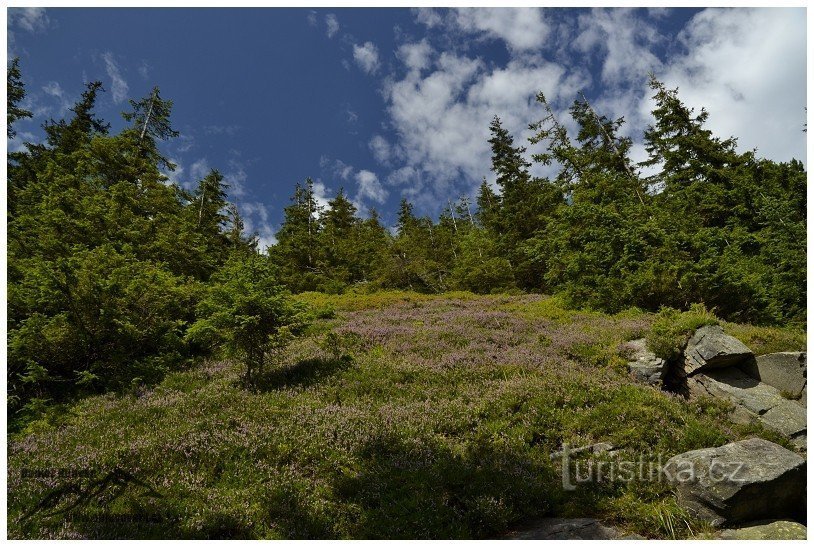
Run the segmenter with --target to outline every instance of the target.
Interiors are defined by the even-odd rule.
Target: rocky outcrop
[[[792,399],[800,399],[806,387],[806,352],[781,352],[762,355],[738,365],[745,373],[759,381],[778,389]]]
[[[747,346],[735,338],[726,334],[719,325],[700,327],[689,340],[679,359],[666,362],[647,349],[644,338],[626,342],[625,349],[630,358],[628,369],[635,379],[686,396],[703,395],[724,398],[734,404],[734,410],[731,416],[736,423],[759,422],[769,429],[785,436],[800,450],[806,450],[806,354],[801,352],[780,352],[755,357]]]
[[[697,517],[710,521],[716,527],[764,519],[783,518],[799,518],[805,515],[805,503],[806,463],[800,456],[774,443],[761,439],[750,439],[715,448],[709,448],[691,451],[673,457],[666,464],[664,470],[667,479],[675,485],[679,501],[686,509]]]
[[[707,395],[727,399],[735,405],[734,421],[744,423],[754,418],[766,427],[787,437],[799,448],[805,449],[807,428],[806,409],[797,402],[788,399],[776,388],[761,382],[748,375],[737,367],[723,369],[711,370],[687,379],[690,393],[696,395]]]
[[[684,373],[689,376],[703,370],[726,367],[738,364],[754,356],[751,350],[740,341],[732,336],[725,334],[722,327],[715,325],[700,327],[689,340],[684,351]]]
[[[628,363],[628,370],[637,380],[651,385],[662,385],[667,371],[667,364],[665,360],[658,357],[651,351],[647,347],[645,338],[643,338],[629,341],[625,344],[625,348],[630,356],[630,360]]]
[[[562,540],[577,539],[588,540],[617,539],[620,535],[616,529],[605,525],[593,518],[543,518],[507,535],[507,539],[532,540]]]
[[[747,524],[738,528],[722,530],[719,536],[720,539],[735,540],[805,540],[807,535],[806,526],[796,522],[787,520],[776,520],[774,521],[761,521]]]

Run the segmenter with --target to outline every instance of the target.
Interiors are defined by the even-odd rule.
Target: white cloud
[[[669,8],[663,7],[648,7],[647,10],[648,14],[651,18],[658,19],[662,19],[666,17],[673,11]]]
[[[680,86],[679,97],[697,110],[704,105],[710,113],[708,125],[719,137],[738,136],[741,151],[757,147],[760,154],[779,161],[805,157],[805,134],[800,130],[805,119],[806,67],[806,39],[805,12],[801,9],[708,9],[695,16],[675,40],[656,25],[666,14],[663,10],[595,9],[582,15],[559,19],[555,26],[538,10],[488,9],[435,10],[422,8],[413,11],[417,21],[433,31],[420,40],[408,38],[397,50],[398,69],[383,79],[382,90],[388,116],[383,128],[391,134],[374,134],[367,143],[379,165],[390,169],[380,179],[387,188],[396,188],[422,209],[432,211],[450,195],[474,191],[483,175],[491,182],[488,122],[497,114],[520,146],[528,146],[528,124],[545,116],[534,99],[537,91],[544,91],[558,118],[574,136],[575,126],[566,110],[583,89],[600,115],[626,118],[621,133],[635,140],[631,153],[635,160],[645,159],[642,131],[652,122],[647,75],[652,70],[671,87]],[[510,56],[506,62],[489,63],[457,46],[467,35],[505,41]],[[535,164],[531,173],[544,176],[552,171]],[[593,66],[601,67],[595,83],[592,79]],[[453,47],[442,48],[451,35]]]
[[[340,27],[337,16],[333,13],[325,15],[326,30],[326,34],[328,38],[332,38],[338,32]]]
[[[26,143],[38,144],[39,142],[36,136],[32,133],[24,131],[15,133],[17,134],[11,139],[7,141],[7,149],[8,153],[25,152],[27,151]]]
[[[310,26],[315,27],[317,26],[317,15],[315,11],[313,10],[309,10],[308,14],[306,16],[307,21]]]
[[[369,147],[373,154],[375,159],[381,164],[385,165],[389,165],[392,154],[392,150],[388,141],[379,134],[373,136],[369,142]]]
[[[504,8],[459,8],[452,12],[452,21],[461,31],[478,34],[483,34],[491,38],[503,40],[510,49],[517,51],[531,50],[541,48],[550,34],[550,28],[540,8],[533,7],[527,8]]]
[[[208,162],[205,158],[201,158],[191,164],[189,172],[190,176],[192,180],[190,183],[193,188],[196,183],[204,178],[208,175],[211,170]]]
[[[319,208],[324,209],[328,207],[328,203],[330,199],[329,194],[330,190],[321,180],[317,179],[313,184],[313,196]],[[319,215],[315,210],[314,215],[315,216]]]
[[[585,82],[585,76],[580,72],[567,73],[565,68],[532,55],[526,55],[510,61],[503,67],[491,67],[479,60],[443,51],[432,60],[430,71],[425,75],[410,69],[401,80],[391,79],[384,88],[390,124],[396,135],[388,157],[401,159],[402,165],[385,178],[388,185],[402,186],[402,193],[414,199],[417,205],[433,209],[449,195],[460,195],[459,181],[465,181],[467,193],[473,191],[484,176],[490,177],[489,123],[494,115],[500,116],[505,126],[515,137],[515,142],[522,146],[530,133],[526,125],[544,115],[534,99],[538,91],[544,91],[550,100],[556,102],[563,97],[570,101]],[[381,143],[377,141],[370,144],[374,151]],[[410,62],[408,56],[401,56],[404,65]]]
[[[173,185],[188,190],[194,188],[195,184],[185,179],[184,173],[186,171],[182,161],[176,157],[169,156],[169,162],[175,165],[175,170],[170,170],[163,168],[161,170],[161,174],[165,176],[167,180],[163,182],[167,185]]]
[[[721,138],[738,137],[740,151],[758,148],[758,155],[779,161],[787,161],[793,157],[805,161],[805,135],[801,130],[805,119],[806,91],[806,39],[805,12],[801,9],[709,9],[696,14],[673,41],[683,49],[661,61],[653,53],[653,48],[667,38],[661,36],[653,22],[629,9],[594,10],[578,19],[578,36],[573,42],[574,50],[600,55],[603,89],[592,105],[601,113],[616,118],[624,115],[626,122],[622,132],[634,139],[633,158],[640,161],[646,156],[642,143],[642,132],[652,121],[651,111],[654,106],[646,85],[647,73],[652,71],[670,88],[679,87],[679,99],[699,112],[703,106],[711,114],[706,126]],[[651,19],[661,17],[661,12],[647,12]]]
[[[238,125],[208,125],[204,127],[204,132],[208,135],[224,135],[233,136],[242,128]]]
[[[43,32],[48,29],[51,24],[45,8],[37,7],[23,7],[21,8],[7,8],[7,61],[20,56],[16,43],[16,31],[20,30],[31,33]]]
[[[376,174],[368,170],[362,170],[356,171],[353,166],[349,165],[338,159],[333,160],[323,155],[320,159],[320,166],[323,171],[344,181],[352,180],[356,182],[357,190],[353,202],[359,212],[366,210],[365,201],[371,200],[377,203],[384,203],[389,193],[382,185]],[[314,193],[317,200],[322,206],[327,206],[327,196],[328,190],[319,178],[314,185]]]
[[[147,61],[143,60],[139,66],[138,71],[140,75],[143,79],[148,80],[150,76],[151,70],[152,72],[152,67]]]
[[[581,15],[578,20],[578,35],[572,44],[580,53],[588,53],[597,50],[604,56],[601,75],[603,82],[608,85],[631,84],[639,88],[649,72],[658,70],[662,63],[651,51],[652,47],[662,39],[656,28],[648,21],[636,15],[633,9],[613,8],[615,9],[593,9],[589,13]]]
[[[778,161],[789,161],[792,157],[806,161],[806,134],[801,131],[805,119],[806,93],[806,8],[726,9],[709,8],[694,16],[679,36],[687,50],[686,54],[676,58],[658,75],[670,87],[679,87],[679,97],[687,104],[699,110],[703,106],[710,112],[708,127],[719,137],[737,136],[740,150],[758,149],[758,154]],[[650,109],[649,100],[642,108]]]
[[[378,49],[372,42],[368,41],[361,45],[357,44],[353,46],[353,56],[356,63],[365,73],[372,74],[376,72],[380,65]]]
[[[60,98],[64,98],[64,92],[59,83],[58,82],[50,81],[44,86],[42,88],[45,93],[54,97]]]
[[[106,71],[111,81],[111,89],[114,102],[118,104],[128,98],[129,87],[122,75],[120,69],[111,52],[105,52],[102,57],[105,62]]]
[[[231,198],[243,198],[247,192],[245,186],[248,176],[246,170],[246,165],[237,156],[240,155],[233,152],[233,157],[229,159],[228,164],[229,169],[221,173],[224,177],[224,181],[228,186],[228,193]]]
[[[42,96],[38,93],[32,93],[27,93],[20,106],[26,110],[32,112],[33,120],[38,120],[42,118],[53,114],[53,107],[49,105],[43,104],[40,100]],[[18,121],[24,123],[28,121],[26,119]],[[68,105],[69,108],[72,105]]]
[[[47,95],[57,100],[59,104],[57,108],[59,116],[64,116],[72,106],[72,103],[59,83],[54,81],[49,81],[46,85],[42,86],[42,91]],[[47,110],[52,111],[49,107]]]
[[[188,134],[182,134],[177,137],[173,139],[171,146],[173,147],[175,152],[180,153],[185,153],[191,150],[195,145],[195,138]]]
[[[433,8],[414,8],[413,11],[416,17],[416,21],[430,28],[438,26],[443,23],[443,18],[438,11]]]
[[[265,205],[259,202],[242,202],[238,204],[238,209],[244,221],[244,230],[247,235],[256,234],[258,237],[258,247],[260,251],[265,253],[267,247],[276,244],[277,240],[269,219],[270,216]]]
[[[429,67],[433,49],[427,40],[424,39],[419,42],[413,43],[406,43],[400,46],[398,51],[397,56],[409,70],[415,70],[420,71]]]
[[[355,179],[357,183],[357,201],[361,202],[367,198],[381,204],[386,200],[388,193],[381,184],[376,174],[367,170],[362,170],[355,174]]]
[[[23,7],[19,8],[7,8],[8,22],[8,26],[14,26],[29,32],[37,32],[42,31],[48,28],[50,22],[45,8],[39,7]]]
[[[326,156],[321,156],[320,161],[320,167],[332,175],[340,178],[347,181],[354,170],[353,166],[349,165],[338,159],[332,161]]]

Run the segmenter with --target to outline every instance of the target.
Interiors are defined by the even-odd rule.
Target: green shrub
[[[13,411],[33,398],[59,400],[72,395],[127,387],[136,376],[154,382],[182,360],[186,352],[183,336],[185,326],[193,317],[191,311],[199,289],[199,283],[172,274],[160,264],[136,259],[115,249],[109,244],[92,250],[82,251],[65,260],[32,262],[24,280],[14,288],[15,303],[39,311],[28,316],[9,332],[9,404]]]
[[[285,347],[292,337],[297,334],[306,326],[304,305],[293,300],[287,290],[278,282],[275,268],[266,257],[254,254],[234,257],[218,272],[213,276],[207,295],[197,307],[198,319],[190,328],[187,334],[188,340],[213,347],[223,342],[229,355],[241,359],[246,366],[244,379],[247,385],[252,385],[264,371],[267,354]]]
[[[664,306],[657,315],[646,338],[648,347],[659,357],[668,360],[673,360],[679,356],[685,347],[689,339],[696,330],[702,326],[718,324],[718,320],[713,313],[707,310],[703,304],[693,304],[688,311],[684,312]]]

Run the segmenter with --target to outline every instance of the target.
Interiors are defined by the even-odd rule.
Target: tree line
[[[214,168],[190,192],[170,182],[165,174],[176,166],[161,152],[161,143],[178,136],[171,123],[172,104],[156,88],[122,114],[127,125],[117,135],[93,112],[102,84],[90,82],[67,118],[43,123],[44,140],[8,154],[8,303],[8,402],[10,421],[27,419],[56,402],[89,393],[140,388],[194,358],[227,348],[250,364],[248,371],[262,372],[266,354],[281,346],[307,323],[307,312],[287,297],[290,292],[403,289],[433,293],[459,289],[482,293],[530,291],[562,294],[572,305],[614,312],[634,305],[651,311],[663,306],[683,308],[700,301],[724,318],[759,323],[805,322],[806,316],[806,170],[799,160],[779,163],[736,151],[736,140],[716,138],[705,126],[707,111],[696,113],[681,102],[677,93],[653,78],[654,122],[643,135],[649,158],[640,165],[630,159],[631,138],[621,136],[624,119],[610,119],[595,112],[584,96],[575,101],[569,112],[579,131],[572,137],[541,94],[537,96],[543,119],[530,123],[533,162],[556,168],[555,177],[534,177],[525,151],[495,117],[491,124],[491,156],[496,188],[483,181],[473,203],[467,196],[449,203],[437,219],[416,215],[407,199],[401,202],[394,232],[388,229],[374,210],[364,219],[341,188],[324,209],[318,205],[310,179],[296,186],[274,245],[261,255],[255,235],[247,234],[238,208],[228,201],[228,185]],[[32,114],[24,108],[25,88],[17,59],[7,69],[8,139],[14,137],[14,123]]]
[[[614,312],[633,306],[653,311],[665,306],[686,309],[693,303],[702,303],[726,319],[757,323],[806,322],[806,170],[799,160],[780,163],[758,157],[754,151],[738,153],[735,138],[719,139],[706,128],[707,110],[696,113],[680,101],[677,91],[651,77],[654,123],[643,133],[648,159],[638,164],[631,159],[632,139],[621,135],[624,119],[611,119],[597,113],[584,97],[576,99],[568,112],[578,128],[575,137],[570,135],[541,92],[537,97],[544,117],[530,125],[534,135],[528,140],[540,151],[531,155],[533,162],[556,169],[555,177],[532,177],[526,148],[516,144],[497,116],[490,123],[491,161],[497,188],[482,181],[474,204],[466,196],[444,208],[437,220],[416,216],[409,201],[401,200],[394,235],[383,226],[375,210],[363,221],[341,188],[324,211],[318,206],[310,179],[297,187],[270,255],[286,285],[293,290],[339,292],[355,286],[437,292],[460,289],[483,293],[519,290],[561,294],[574,306]]]

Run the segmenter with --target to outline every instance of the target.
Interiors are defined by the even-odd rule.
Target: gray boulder
[[[609,527],[592,518],[543,518],[507,535],[507,539],[530,540],[565,540],[576,539],[586,540],[617,539],[620,534],[615,528]]]
[[[806,386],[806,352],[781,352],[762,355],[742,363],[739,367],[750,376],[760,381],[770,385],[787,394],[794,399],[800,399]]]
[[[700,327],[688,342],[684,352],[684,367],[686,375],[691,375],[702,370],[732,366],[752,357],[753,353],[739,340],[724,333],[722,327],[715,325]]]
[[[797,522],[786,520],[776,520],[774,521],[761,521],[748,524],[735,529],[730,529],[722,530],[720,534],[720,539],[733,540],[805,540],[807,535],[807,530],[805,526]]]
[[[691,451],[670,458],[664,468],[665,477],[676,487],[679,503],[695,516],[709,521],[716,527],[762,519],[783,518],[794,518],[805,514],[805,495],[806,467],[805,460],[798,455],[778,445],[762,439],[750,439],[718,447]]]
[[[625,344],[626,348],[630,353],[630,360],[628,363],[628,371],[639,381],[654,385],[662,385],[667,369],[667,364],[665,360],[658,357],[651,351],[647,347],[646,340],[644,338],[629,341]]]
[[[732,416],[734,422],[747,423],[754,418],[766,427],[787,437],[799,448],[805,448],[807,426],[806,409],[797,402],[786,399],[779,390],[755,379],[736,367],[706,371],[687,379],[691,394],[726,398],[736,406]]]

